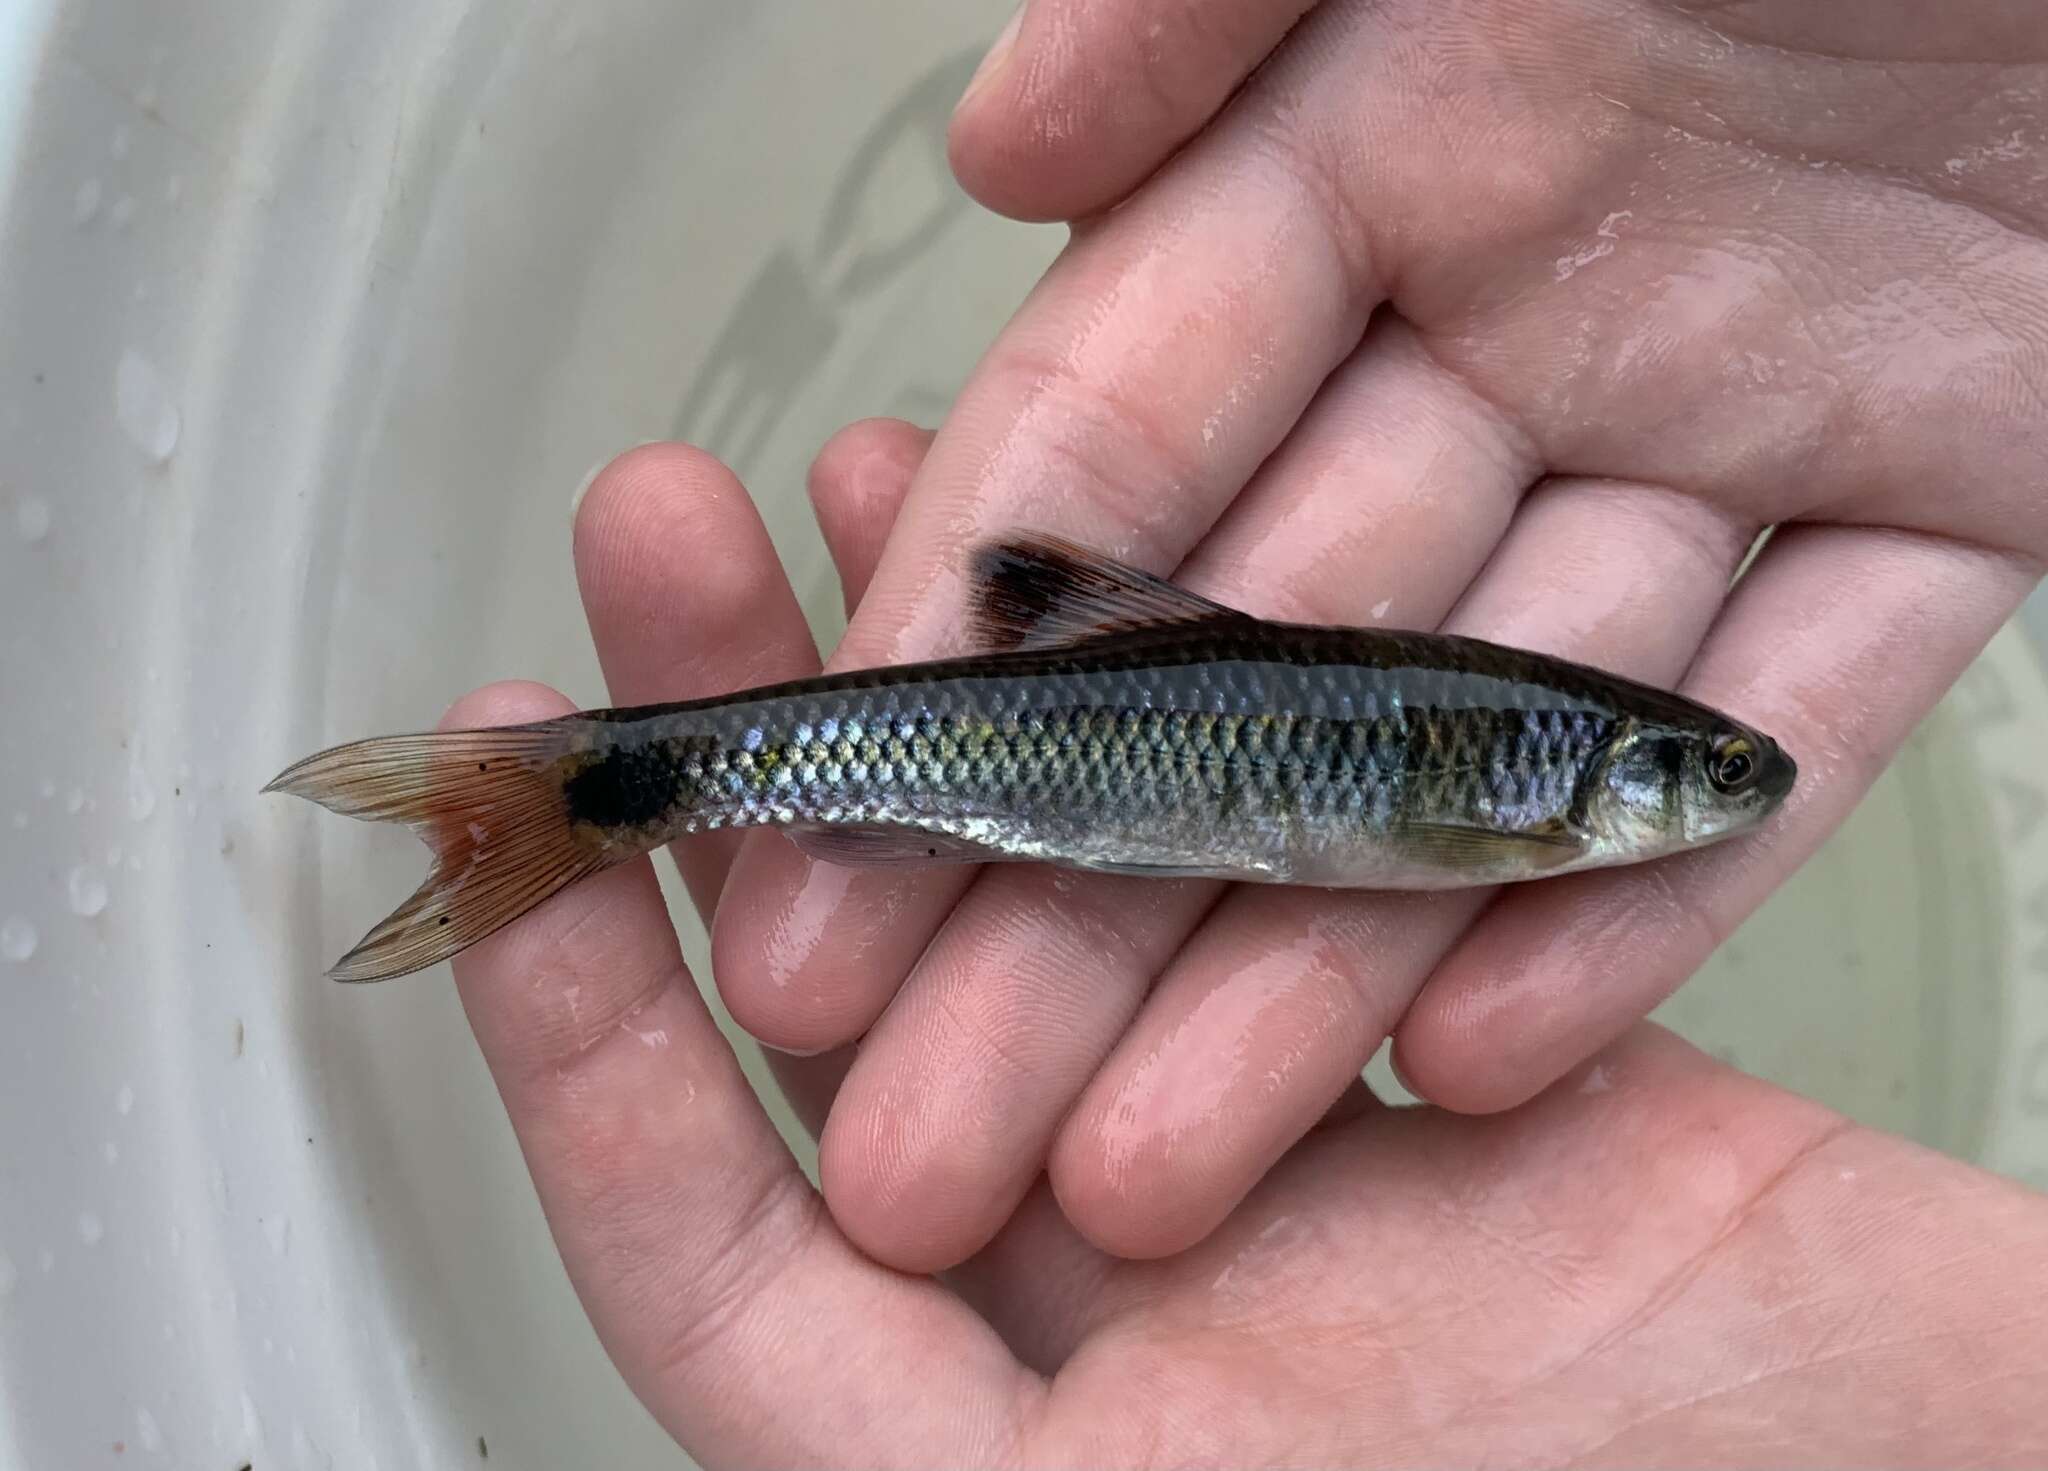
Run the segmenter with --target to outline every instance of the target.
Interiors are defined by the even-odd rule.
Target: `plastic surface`
[[[625,444],[679,434],[725,453],[754,488],[822,626],[837,597],[801,495],[808,455],[842,421],[875,412],[932,420],[1063,235],[990,221],[951,189],[939,144],[948,108],[1006,5],[453,4],[435,0],[14,4],[0,13],[0,1155],[0,1467],[447,1467],[556,1467],[684,1464],[611,1371],[572,1296],[444,973],[358,990],[323,983],[319,969],[416,881],[423,857],[410,841],[255,795],[263,779],[326,740],[426,723],[462,688],[516,673],[600,700],[567,557],[569,502],[591,467]],[[2037,644],[2018,628],[2002,637],[1837,840],[1666,1011],[1708,1045],[1876,1122],[2048,1183],[2048,805],[2039,774],[2048,698]]]

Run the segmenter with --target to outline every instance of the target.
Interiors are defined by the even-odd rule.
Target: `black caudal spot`
[[[572,822],[587,822],[603,828],[632,828],[645,826],[661,818],[677,800],[678,753],[667,743],[616,748],[595,756],[565,780],[564,793]]]

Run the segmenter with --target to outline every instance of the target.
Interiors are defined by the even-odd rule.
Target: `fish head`
[[[1713,843],[1756,827],[1780,805],[1796,781],[1796,762],[1770,736],[1710,712],[1695,721],[1626,719],[1589,777],[1580,817],[1598,845],[1615,858],[1647,858]]]

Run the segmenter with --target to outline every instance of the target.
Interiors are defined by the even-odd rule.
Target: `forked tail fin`
[[[339,813],[365,820],[406,823],[434,851],[433,869],[418,891],[373,929],[328,972],[335,980],[366,983],[409,973],[442,961],[507,924],[566,886],[627,856],[587,826],[574,823],[564,793],[563,757],[572,751],[574,724],[558,721],[521,726],[368,739],[330,749],[296,763],[263,789],[301,796]]]

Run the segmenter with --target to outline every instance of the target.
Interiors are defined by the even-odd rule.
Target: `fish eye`
[[[1712,785],[1723,794],[1734,794],[1746,789],[1755,779],[1760,769],[1753,743],[1743,736],[1730,736],[1716,743],[1707,761],[1707,774]]]

